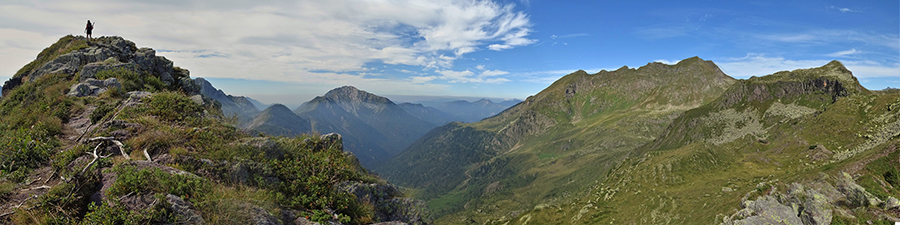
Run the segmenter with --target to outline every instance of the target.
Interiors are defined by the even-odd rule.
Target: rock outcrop
[[[109,78],[105,80],[99,80],[92,78],[88,78],[82,82],[75,84],[70,87],[69,92],[65,95],[70,96],[78,97],[91,96],[96,96],[105,92],[110,89],[121,89],[122,87],[121,83],[115,78]]]
[[[200,87],[200,95],[214,99],[220,103],[222,111],[225,116],[231,116],[235,115],[243,122],[251,120],[253,116],[259,113],[260,111],[248,98],[241,96],[235,96],[226,94],[221,90],[214,87],[210,82],[203,78],[197,78],[192,81]]]
[[[3,93],[25,82],[34,81],[48,74],[59,74],[78,75],[80,83],[72,86],[70,93],[74,96],[93,96],[95,91],[103,92],[104,87],[88,81],[93,78],[97,79],[99,74],[108,71],[122,72],[133,74],[137,87],[143,87],[144,79],[149,76],[155,78],[167,86],[173,86],[182,88],[190,95],[199,94],[200,89],[189,77],[189,71],[174,67],[173,62],[162,56],[157,56],[156,51],[150,48],[139,48],[132,42],[116,36],[98,38],[85,42],[88,46],[61,55],[40,65],[36,65],[34,69],[22,72],[5,83],[3,87]],[[82,37],[63,37],[73,41],[84,41]],[[46,55],[39,55],[39,57],[51,57]],[[93,88],[89,86],[95,86],[100,88]]]
[[[869,193],[862,187],[854,182],[852,177],[846,173],[841,173],[837,179],[836,186],[837,190],[844,194],[850,207],[857,207],[876,206],[880,205],[882,201],[870,193]]]
[[[353,182],[344,182],[338,189],[345,192],[353,194],[361,202],[366,202],[375,206],[375,215],[378,221],[390,221],[401,222],[404,224],[412,224],[417,225],[424,224],[428,224],[432,221],[426,211],[426,206],[424,201],[401,197],[402,193],[394,186],[390,184],[367,183]]]
[[[832,180],[823,174],[823,178],[807,187],[798,183],[793,183],[785,194],[774,190],[769,194],[758,197],[755,201],[743,200],[741,204],[742,209],[730,216],[724,216],[722,224],[728,225],[749,224],[795,224],[814,225],[831,224],[835,214],[849,210],[869,207],[878,209],[889,210],[900,206],[900,201],[890,196],[887,202],[883,202],[854,182],[853,178],[848,174],[843,172],[835,178],[834,185],[821,180]],[[888,219],[897,220],[889,215],[878,215]],[[878,214],[876,210],[871,212]]]

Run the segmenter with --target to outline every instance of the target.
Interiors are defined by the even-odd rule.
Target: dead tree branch
[[[83,176],[83,175],[87,170],[89,168],[99,159],[101,158],[105,158],[109,157],[109,155],[105,156],[98,155],[97,151],[99,148],[103,143],[101,142],[96,146],[92,152],[88,152],[86,153],[94,157],[80,172],[71,178],[65,178],[61,176],[61,179],[67,183],[74,179],[75,178]]]
[[[131,157],[127,154],[126,153],[124,149],[124,144],[117,140],[116,141],[114,137],[95,137],[88,140],[91,141],[108,141],[112,142],[118,146],[121,155],[125,158],[131,161]]]
[[[144,148],[143,151],[144,156],[148,159],[147,160],[152,162],[152,160],[147,150],[147,148]]]

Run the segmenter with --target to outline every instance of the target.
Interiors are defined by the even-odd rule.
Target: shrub
[[[145,75],[144,78],[144,88],[146,91],[155,92],[166,90],[166,85],[159,78],[155,76]]]
[[[147,104],[149,108],[149,113],[158,117],[162,120],[169,121],[183,121],[191,117],[196,117],[203,111],[202,107],[194,102],[189,98],[181,94],[172,92],[163,92],[155,94],[149,98]]]
[[[109,196],[121,196],[133,192],[137,194],[156,193],[166,193],[176,195],[189,200],[193,197],[198,197],[206,193],[210,188],[209,184],[205,182],[201,178],[188,175],[180,175],[172,174],[163,171],[158,168],[152,168],[138,169],[132,166],[124,165],[115,166],[113,172],[117,173],[117,179],[111,186],[108,191]]]
[[[335,185],[345,181],[359,181],[372,179],[345,156],[340,148],[335,147],[322,145],[320,139],[306,139],[302,138],[283,138],[278,140],[280,146],[285,150],[286,154],[284,160],[275,160],[271,162],[277,175],[283,182],[276,188],[281,194],[280,203],[295,208],[305,208],[310,210],[310,220],[321,222],[332,219],[332,215],[325,212],[326,208],[335,210],[341,222],[347,223],[353,220],[361,220],[371,216],[371,211],[366,210],[365,206],[358,202],[353,195],[335,190]],[[325,146],[324,150],[316,148]]]
[[[150,208],[138,211],[130,211],[125,208],[123,204],[116,204],[112,205],[105,203],[99,206],[92,203],[89,206],[89,213],[87,213],[82,221],[83,224],[125,224],[129,225],[134,224],[170,224],[169,222],[178,220],[173,214],[168,212],[163,204],[157,204]],[[154,195],[158,202],[166,202],[164,195]]]

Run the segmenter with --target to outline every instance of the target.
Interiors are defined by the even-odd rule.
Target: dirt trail
[[[20,207],[24,209],[28,209],[28,202],[34,202],[41,196],[45,194],[54,186],[61,182],[60,175],[51,165],[47,164],[32,171],[23,183],[17,184],[13,191],[5,198],[0,198],[0,223],[6,223],[11,222],[10,218]],[[76,116],[69,119],[67,123],[64,123],[58,138],[61,144],[57,151],[61,152],[73,148],[77,143],[77,139],[85,133],[91,125],[90,114],[97,108],[94,106],[88,106]]]

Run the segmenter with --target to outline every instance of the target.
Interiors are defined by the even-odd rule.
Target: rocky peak
[[[368,92],[360,90],[352,86],[344,86],[339,88],[334,89],[326,93],[324,96],[335,100],[338,102],[347,102],[370,103],[385,103],[392,102],[387,98],[372,94]]]
[[[47,74],[61,74],[78,75],[81,82],[95,77],[101,71],[114,70],[137,74],[141,76],[154,76],[167,85],[177,84],[185,89],[190,95],[200,91],[194,85],[187,70],[173,67],[173,62],[162,56],[157,56],[155,51],[150,48],[137,48],[134,43],[117,36],[100,37],[88,40],[83,37],[78,37],[69,35],[60,39],[54,44],[40,53],[35,61],[25,66],[12,78],[3,85],[3,92],[7,92],[25,82],[33,81]]]
[[[717,106],[721,108],[728,107],[742,101],[751,101],[762,102],[774,99],[787,99],[805,95],[824,95],[826,103],[836,102],[838,98],[858,93],[865,93],[870,92],[860,85],[857,79],[838,61],[833,61],[821,67],[777,72],[771,75],[760,77],[752,77],[746,80],[742,80],[728,91],[724,95],[722,100]]]
[[[203,78],[195,78],[194,80],[196,84],[200,86],[202,95],[213,98],[218,100],[220,98],[224,98],[227,96],[222,90],[216,89],[216,88],[212,86],[212,84]]]

